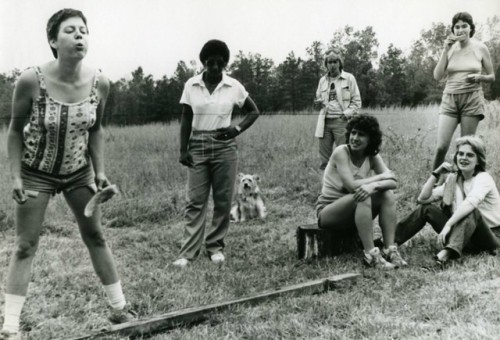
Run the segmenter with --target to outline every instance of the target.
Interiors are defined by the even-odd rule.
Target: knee
[[[24,259],[29,258],[34,256],[36,251],[38,247],[38,242],[34,241],[26,241],[22,240],[24,241],[19,241],[17,242],[15,251],[14,256],[18,259]]]
[[[422,214],[425,216],[427,216],[435,214],[441,212],[441,209],[435,205],[433,204],[428,203],[426,204],[420,204],[417,209]]]
[[[93,231],[95,232],[86,233],[83,235],[83,239],[85,243],[88,247],[104,247],[106,246],[106,242],[104,237],[101,231]]]
[[[396,199],[394,194],[392,190],[385,190],[380,193],[380,194],[382,202],[386,204],[387,205],[391,205],[391,206],[396,204]]]
[[[373,198],[369,197],[364,200],[356,203],[357,208],[370,208],[371,210],[372,204],[372,199]],[[353,199],[354,201],[354,198]]]
[[[185,212],[185,213],[194,212],[198,212],[202,210],[205,203],[205,201],[194,199],[192,200],[188,200],[186,205]]]

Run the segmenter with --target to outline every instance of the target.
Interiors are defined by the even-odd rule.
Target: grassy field
[[[179,249],[183,227],[182,214],[184,203],[186,171],[178,162],[178,124],[106,129],[107,175],[124,193],[103,206],[105,233],[117,261],[127,298],[141,318],[189,307],[224,301],[283,286],[343,273],[358,272],[363,276],[355,283],[321,295],[277,299],[254,307],[236,308],[220,314],[201,324],[154,335],[151,339],[419,339],[497,339],[500,332],[500,258],[484,254],[464,257],[444,270],[433,269],[431,257],[436,251],[435,236],[429,227],[400,250],[410,264],[408,268],[386,273],[363,268],[359,252],[317,261],[296,261],[295,226],[315,222],[313,206],[321,187],[317,141],[313,136],[317,115],[305,113],[297,115],[262,116],[251,129],[238,138],[241,172],[259,174],[269,213],[267,220],[231,225],[226,241],[226,262],[221,268],[213,265],[204,256],[182,271],[170,266]],[[22,329],[33,339],[65,338],[98,329],[106,324],[107,304],[72,216],[62,197],[56,197],[49,206],[39,250],[35,260],[29,296],[22,315]],[[410,108],[394,108],[369,111],[379,118],[385,134],[382,156],[399,177],[398,200],[398,216],[402,217],[413,208],[420,188],[428,176],[435,142],[437,106]],[[0,307],[3,315],[3,282],[14,242],[13,214],[5,146],[0,151],[0,279],[1,284]],[[500,102],[488,104],[488,114],[478,130],[488,147],[489,170],[500,187]],[[4,130],[0,135],[1,146],[7,142]]]

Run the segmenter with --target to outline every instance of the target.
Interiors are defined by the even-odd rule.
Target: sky
[[[305,56],[306,49],[314,41],[321,41],[326,45],[331,39],[335,31],[349,25],[358,31],[372,25],[379,42],[379,54],[383,53],[391,43],[407,53],[422,30],[431,28],[433,22],[451,23],[452,16],[459,11],[468,11],[477,23],[486,23],[486,19],[500,14],[500,0],[229,0],[0,0],[0,72],[5,73],[16,68],[22,70],[30,66],[42,64],[53,59],[46,37],[45,29],[47,21],[52,14],[62,8],[74,8],[82,10],[87,18],[90,35],[90,48],[85,61],[88,65],[101,68],[112,81],[130,77],[132,71],[141,66],[146,74],[152,74],[155,79],[172,76],[179,61],[197,60],[200,49],[207,40],[215,38],[225,41],[234,56],[239,51],[257,53],[274,60],[276,64],[281,63],[292,50],[296,56]]]

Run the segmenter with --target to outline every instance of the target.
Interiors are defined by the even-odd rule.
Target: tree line
[[[334,32],[330,41],[325,44],[316,40],[306,49],[305,57],[297,57],[293,51],[289,53],[284,61],[277,65],[274,61],[259,54],[240,52],[232,56],[227,72],[242,83],[262,111],[268,114],[283,113],[297,113],[311,108],[319,78],[326,72],[323,62],[325,51],[336,46],[343,51],[344,61],[344,70],[351,73],[356,77],[361,94],[364,107],[405,106],[413,106],[440,102],[444,81],[438,82],[433,79],[433,70],[438,60],[445,38],[450,32],[449,26],[442,23],[433,23],[431,28],[421,31],[420,37],[414,42],[407,54],[392,44],[379,57],[378,52],[379,43],[372,27],[368,26],[361,30],[355,30],[352,26],[347,26]],[[122,79],[112,83],[105,111],[104,124],[124,125],[157,122],[167,122],[179,119],[181,112],[180,99],[184,84],[188,79],[202,70],[198,62],[194,60],[188,63],[180,60],[172,77],[164,76],[160,79],[153,79],[153,75],[146,75],[141,66],[131,73],[131,79]],[[487,45],[492,57],[496,79],[494,83],[482,85],[486,99],[492,100],[500,98],[500,17],[494,16],[484,24],[476,26],[476,36]],[[7,123],[10,115],[11,97],[14,83],[20,72],[15,70],[7,74],[0,74],[0,118],[3,123]]]

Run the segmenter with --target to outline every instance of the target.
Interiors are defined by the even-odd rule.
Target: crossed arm
[[[386,190],[397,188],[397,182],[395,174],[387,168],[380,155],[376,155],[370,158],[371,169],[375,172],[375,175],[367,178],[361,179],[354,178],[349,165],[349,155],[345,148],[336,148],[332,156],[334,162],[337,167],[338,172],[344,187],[348,192],[353,193],[356,201],[363,201],[374,193]]]

